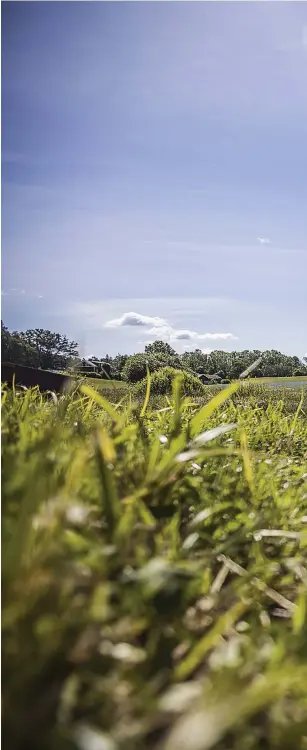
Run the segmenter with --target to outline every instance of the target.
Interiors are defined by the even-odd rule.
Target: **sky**
[[[136,352],[155,339],[167,340],[178,352],[194,349],[275,349],[302,357],[306,353],[307,263],[307,4],[299,2],[88,2],[5,2],[1,2],[2,17],[2,318],[9,329],[48,328],[78,341],[82,356]]]

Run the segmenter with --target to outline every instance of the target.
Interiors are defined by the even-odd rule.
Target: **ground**
[[[259,750],[264,747],[306,749],[307,664],[306,579],[307,562],[306,531],[307,507],[307,389],[274,389],[253,384],[232,384],[223,390],[208,386],[203,399],[183,399],[177,382],[172,396],[136,403],[127,388],[101,392],[96,381],[69,395],[47,399],[35,390],[24,392],[3,391],[2,420],[2,540],[3,558],[2,611],[3,743],[14,750],[98,748],[102,750],[207,750]]]

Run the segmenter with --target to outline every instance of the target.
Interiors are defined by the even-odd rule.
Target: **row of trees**
[[[10,332],[1,320],[1,350],[2,360],[5,361],[32,367],[39,367],[43,369],[62,369],[67,367],[75,361],[78,357],[78,344],[73,341],[69,341],[67,337],[44,329],[30,329],[24,332]]]
[[[22,332],[10,332],[1,321],[1,338],[2,360],[44,369],[67,369],[73,367],[85,372],[90,372],[92,364],[100,376],[128,382],[137,382],[146,376],[147,365],[151,373],[166,366],[184,370],[188,372],[206,375],[224,380],[235,379],[254,362],[261,357],[261,364],[252,372],[252,377],[286,377],[307,375],[307,356],[301,360],[296,356],[285,355],[276,350],[250,350],[227,352],[218,350],[205,354],[199,349],[179,355],[167,342],[157,341],[145,346],[145,352],[129,356],[120,354],[113,357],[106,355],[102,361],[93,356],[90,361],[80,359],[76,342],[68,340],[66,336],[42,329],[33,329]]]

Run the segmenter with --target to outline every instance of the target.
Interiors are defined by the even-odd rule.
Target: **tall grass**
[[[219,390],[209,389],[200,402],[180,396],[180,381],[175,381],[172,398],[150,399],[149,387],[144,402],[135,403],[128,390],[110,401],[89,386],[59,397],[42,397],[37,389],[20,392],[3,389],[2,418],[2,555],[3,743],[9,750],[159,750],[207,750],[250,750],[264,748],[307,748],[307,623],[306,619],[307,543],[307,440],[306,393],[276,393],[267,388],[242,384]]]

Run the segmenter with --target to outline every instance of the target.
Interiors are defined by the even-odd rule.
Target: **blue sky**
[[[83,355],[141,351],[147,341],[164,337],[180,352],[190,348],[213,349],[273,348],[301,356],[306,353],[307,203],[307,4],[299,2],[272,3],[8,2],[2,2],[2,319],[11,328],[46,327],[77,339]]]

